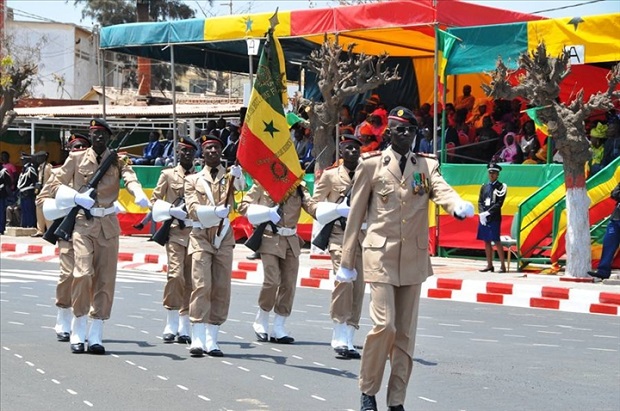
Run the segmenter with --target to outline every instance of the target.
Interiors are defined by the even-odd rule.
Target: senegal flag
[[[458,39],[451,34],[436,27],[435,28],[435,36],[437,44],[438,60],[438,72],[439,82],[444,85],[446,74],[446,69],[450,55],[455,44]]]
[[[286,199],[296,188],[302,180],[303,174],[290,134],[283,107],[287,102],[285,66],[283,53],[279,42],[270,28],[261,56],[240,138],[237,157],[242,167],[260,184],[264,187],[274,202],[280,202]]]

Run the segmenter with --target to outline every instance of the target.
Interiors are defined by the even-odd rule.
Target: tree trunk
[[[590,200],[587,194],[584,169],[585,164],[581,163],[564,163],[566,194],[567,230],[565,238],[566,244],[566,256],[567,260],[566,271],[566,275],[572,277],[587,277],[587,271],[591,269],[590,236],[589,211]]]

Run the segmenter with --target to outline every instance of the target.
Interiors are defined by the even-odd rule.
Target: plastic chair
[[[517,247],[518,225],[519,217],[518,213],[515,213],[511,226],[511,232],[509,236],[508,235],[500,236],[500,242],[504,250],[507,254],[507,271],[510,272],[510,267],[511,255],[514,255],[518,262],[519,255]],[[517,267],[517,271],[519,271],[518,266]]]

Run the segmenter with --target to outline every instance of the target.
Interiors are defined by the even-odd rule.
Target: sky
[[[620,12],[620,0],[518,0],[491,0],[481,1],[467,0],[474,3],[527,13],[534,13],[549,17],[570,17]],[[195,9],[197,17],[209,17],[230,14],[231,2],[233,14],[272,12],[277,6],[282,10],[305,9],[311,7],[333,7],[338,3],[334,1],[311,1],[307,0],[287,1],[262,1],[214,0],[211,8],[205,0],[184,0],[186,4]],[[73,23],[91,29],[93,22],[89,20],[81,20],[81,8],[74,6],[74,1],[56,0],[6,0],[7,6],[15,9],[15,20],[37,20],[46,19],[64,23]]]

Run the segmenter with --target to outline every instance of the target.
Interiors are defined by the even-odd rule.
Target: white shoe
[[[285,322],[287,317],[276,314],[275,315],[273,327],[273,332],[271,336],[270,341],[272,342],[284,344],[290,344],[294,342],[294,338],[291,337],[285,328]]]
[[[217,341],[218,340],[219,326],[212,324],[207,324],[206,327],[206,345],[205,343],[207,355],[215,357],[223,357],[223,353],[219,348]]]
[[[338,354],[341,354],[341,350],[344,353],[348,348],[348,341],[347,343],[348,336],[348,332],[346,323],[342,323],[334,322],[334,326],[332,335],[331,346]]]
[[[354,340],[354,334],[356,330],[355,326],[350,325],[346,325],[347,348],[348,348],[347,356],[348,358],[357,359],[361,358],[361,357],[360,353],[356,350],[353,342]]]
[[[68,342],[70,339],[71,328],[71,324],[73,316],[71,308],[62,308],[58,307],[56,324],[54,328],[58,341],[64,342]]]
[[[190,348],[190,355],[193,357],[203,357],[206,350],[205,342],[206,340],[206,327],[205,323],[192,323],[192,342]]]
[[[70,348],[73,353],[85,353],[85,344],[88,321],[88,318],[85,314],[84,316],[78,317],[73,316],[71,323]]]
[[[105,349],[102,344],[103,320],[99,319],[93,319],[88,336],[88,352],[95,354],[105,354]]]
[[[171,343],[175,340],[179,326],[179,310],[167,310],[167,315],[165,328],[163,332],[163,339],[164,343]]]
[[[179,320],[178,333],[177,342],[183,344],[191,344],[191,326],[190,322],[189,315],[179,315]]]
[[[267,342],[269,339],[268,333],[269,325],[269,317],[270,313],[259,308],[253,326],[258,341],[263,342]]]

